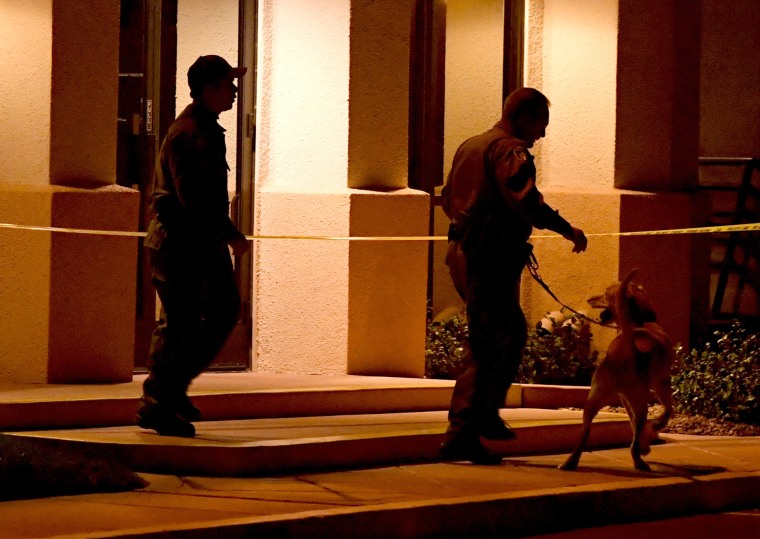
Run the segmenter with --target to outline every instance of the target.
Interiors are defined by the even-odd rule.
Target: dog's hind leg
[[[647,418],[648,402],[646,398],[646,394],[635,394],[637,395],[624,394],[623,399],[629,414],[630,419],[633,430],[633,438],[631,446],[631,454],[635,469],[642,471],[651,471],[650,466],[642,459],[642,455],[647,455],[650,451],[650,442],[655,434]]]
[[[659,431],[666,426],[673,413],[673,404],[672,389],[670,379],[668,378],[661,381],[655,386],[655,393],[663,409],[657,417],[653,419],[652,424],[656,432]]]
[[[580,439],[573,453],[571,453],[563,464],[558,468],[565,471],[572,471],[576,469],[588,439],[592,422],[602,407],[605,406],[610,396],[608,393],[599,391],[596,385],[592,383],[592,387],[584,407],[583,416],[583,424]]]

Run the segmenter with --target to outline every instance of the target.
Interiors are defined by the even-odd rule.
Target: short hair
[[[534,88],[522,87],[511,92],[505,100],[501,117],[513,123],[523,116],[529,116],[534,119],[543,111],[548,110],[550,103],[546,96]]]

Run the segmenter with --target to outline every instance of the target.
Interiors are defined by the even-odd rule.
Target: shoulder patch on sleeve
[[[523,148],[518,146],[514,148],[513,152],[516,158],[520,160],[521,161],[527,161],[528,158],[526,150]]]

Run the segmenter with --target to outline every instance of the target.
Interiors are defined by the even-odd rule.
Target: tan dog
[[[605,357],[599,362],[592,380],[590,392],[584,407],[582,432],[579,445],[559,469],[566,470],[576,469],[589,435],[591,424],[601,408],[610,402],[616,393],[620,396],[629,416],[634,433],[631,451],[635,469],[648,472],[651,467],[640,457],[649,453],[651,441],[657,438],[657,432],[666,425],[672,413],[671,369],[675,359],[675,353],[668,337],[661,326],[654,321],[656,317],[648,297],[642,286],[631,281],[638,270],[633,269],[623,280],[608,287],[604,295],[588,299],[592,307],[604,309],[600,317],[603,323],[615,322],[619,333],[610,344]],[[648,406],[652,399],[652,390],[664,408],[661,414],[650,422],[647,418]]]

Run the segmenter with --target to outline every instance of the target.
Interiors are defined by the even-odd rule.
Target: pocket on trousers
[[[166,240],[167,233],[164,225],[155,219],[152,219],[149,225],[143,245],[147,248],[154,250],[160,250]]]

